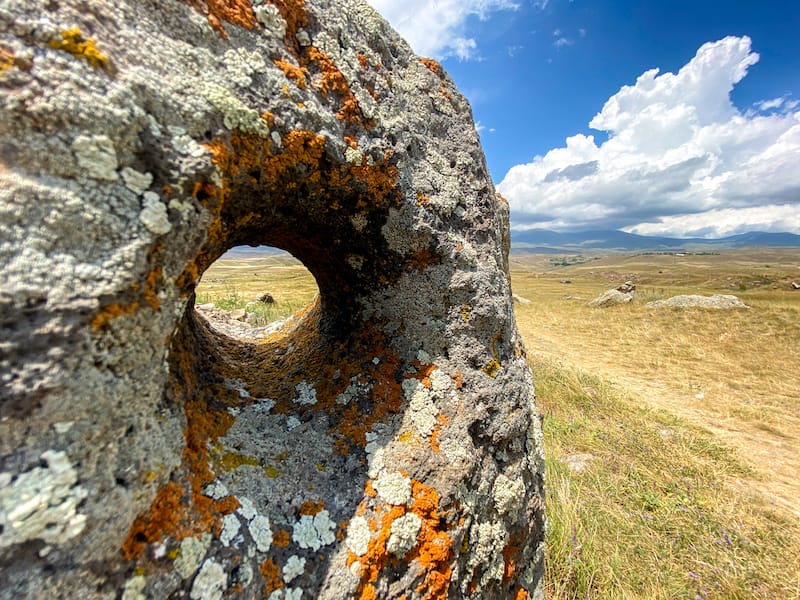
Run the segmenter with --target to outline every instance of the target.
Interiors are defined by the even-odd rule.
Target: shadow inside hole
[[[348,568],[344,531],[364,498],[371,458],[364,446],[371,440],[373,454],[396,437],[403,418],[402,362],[391,350],[392,343],[377,324],[368,321],[346,329],[329,326],[324,299],[318,296],[274,329],[265,328],[263,336],[242,335],[242,329],[225,329],[210,320],[191,301],[170,345],[170,396],[184,407],[186,445],[181,469],[171,477],[190,501],[180,520],[211,528],[215,533],[207,556],[225,557],[235,552],[245,569],[264,575],[269,597],[268,564],[282,569],[293,555],[306,560],[306,570],[291,583],[310,597],[340,597],[341,588],[329,589],[325,581]],[[213,265],[204,274],[197,295],[216,277]],[[309,539],[301,523],[310,516],[314,523]],[[283,256],[283,267],[297,271],[297,262]]]

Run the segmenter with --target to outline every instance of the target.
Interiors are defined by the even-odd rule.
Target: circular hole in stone
[[[226,252],[205,271],[195,291],[195,310],[217,329],[236,327],[246,329],[251,334],[279,328],[280,322],[314,301],[319,291],[314,277],[302,263],[287,251],[269,246],[237,246]]]

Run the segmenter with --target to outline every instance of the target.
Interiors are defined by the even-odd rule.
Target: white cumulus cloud
[[[475,58],[477,51],[477,41],[466,32],[468,17],[475,16],[482,20],[488,19],[491,12],[501,10],[515,10],[519,5],[512,0],[367,0],[408,42],[417,54],[441,59],[452,56],[462,59]]]
[[[620,228],[642,234],[697,235],[716,237],[751,230],[800,232],[800,114],[794,101],[775,99],[763,101],[743,114],[730,101],[730,91],[759,59],[748,37],[730,37],[703,45],[692,59],[675,74],[652,69],[639,76],[634,85],[622,87],[589,123],[590,128],[608,132],[608,140],[598,145],[593,136],[580,134],[567,138],[565,146],[510,169],[497,189],[511,201],[513,225],[517,228],[538,227],[558,229]]]

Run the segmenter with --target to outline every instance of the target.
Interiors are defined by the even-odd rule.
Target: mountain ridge
[[[644,236],[617,230],[590,230],[574,232],[559,232],[543,229],[511,230],[511,248],[513,252],[543,253],[584,251],[589,250],[644,251],[716,250],[752,247],[800,247],[800,235],[785,232],[775,233],[754,231],[721,238],[674,238],[663,236]]]

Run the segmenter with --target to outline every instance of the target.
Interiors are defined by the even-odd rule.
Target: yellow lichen
[[[109,65],[109,60],[106,55],[100,52],[95,43],[92,39],[85,38],[77,26],[67,30],[62,30],[60,33],[62,40],[50,40],[50,47],[67,52],[78,58],[85,60],[92,66],[98,68],[107,68]]]
[[[496,358],[492,358],[481,370],[485,373],[490,377],[494,379],[501,368],[501,364]]]

